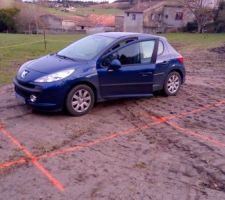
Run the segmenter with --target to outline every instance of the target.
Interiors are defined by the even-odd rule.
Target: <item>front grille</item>
[[[22,89],[17,86],[15,86],[15,92],[21,96],[26,98],[30,96],[30,92],[26,91]]]
[[[38,93],[42,92],[42,90],[40,86],[36,86],[32,84],[22,82],[16,79],[14,81],[15,89],[16,93],[17,93],[22,96],[26,98],[28,97],[32,94],[38,94]]]
[[[30,88],[36,88],[36,85],[28,83],[27,83],[17,80],[19,84],[25,87]]]

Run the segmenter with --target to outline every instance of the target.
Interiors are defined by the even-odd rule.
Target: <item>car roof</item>
[[[148,39],[146,38],[153,39],[157,38],[164,39],[165,41],[165,37],[149,34],[140,33],[126,32],[106,32],[102,33],[98,33],[94,35],[106,36],[104,37],[109,37],[117,39],[129,38],[134,37],[138,37],[140,39]]]

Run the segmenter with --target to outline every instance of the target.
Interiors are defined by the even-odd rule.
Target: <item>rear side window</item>
[[[164,51],[164,45],[162,41],[159,41],[158,47],[158,51],[157,55],[162,55]]]
[[[142,42],[140,43],[141,49],[141,63],[150,63],[152,58],[153,53],[155,44],[155,41],[151,40],[153,41],[148,41]]]

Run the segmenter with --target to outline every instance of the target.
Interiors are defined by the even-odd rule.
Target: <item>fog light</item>
[[[30,95],[30,101],[34,103],[37,99],[38,98],[34,95]]]

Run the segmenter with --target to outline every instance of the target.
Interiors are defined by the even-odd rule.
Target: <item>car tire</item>
[[[85,85],[78,85],[74,87],[69,93],[66,100],[66,108],[70,115],[75,116],[80,116],[86,114],[93,108],[95,101],[95,96],[93,91],[89,86]]]
[[[165,81],[163,91],[164,95],[168,96],[172,96],[176,95],[179,91],[181,84],[181,77],[179,73],[175,71],[173,71],[169,73]]]

